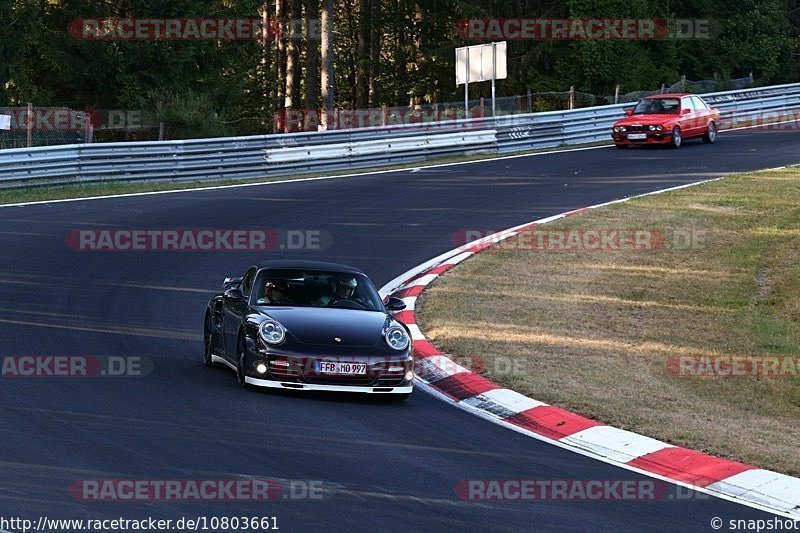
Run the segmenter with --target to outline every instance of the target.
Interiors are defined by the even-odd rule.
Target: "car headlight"
[[[656,126],[654,125],[650,125],[649,128],[650,131],[654,131],[656,130]]]
[[[285,338],[285,330],[283,326],[274,320],[268,320],[259,325],[259,336],[265,343],[276,345],[282,343]]]
[[[619,128],[618,126],[614,126],[613,128],[613,132],[619,132]]]
[[[398,325],[396,325],[388,328],[384,333],[384,337],[388,345],[393,349],[399,351],[405,350],[410,345],[410,338],[405,329]]]
[[[662,131],[664,129],[662,125],[656,125],[656,130],[658,131]]]
[[[626,127],[624,126],[620,126],[619,129],[620,132],[624,132],[626,131]]]

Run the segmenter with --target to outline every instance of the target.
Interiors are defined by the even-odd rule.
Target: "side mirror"
[[[225,299],[233,300],[237,300],[244,301],[245,297],[243,293],[240,288],[236,287],[229,289],[225,291],[223,295]]]
[[[683,115],[690,114],[692,112],[691,109],[685,108],[683,108],[681,114]]]
[[[631,109],[627,109],[626,108],[625,113],[628,116],[632,116],[633,112],[633,110]]]
[[[400,298],[392,297],[387,300],[386,305],[387,310],[392,311],[401,311],[406,309],[406,305]]]
[[[226,290],[230,288],[236,287],[240,285],[243,279],[242,277],[226,277],[223,282],[223,290]]]

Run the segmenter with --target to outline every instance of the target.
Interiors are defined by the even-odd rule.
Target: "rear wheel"
[[[682,143],[682,137],[680,127],[676,126],[672,129],[671,140],[671,147],[676,149],[681,147]]]
[[[709,144],[715,143],[717,135],[717,129],[715,124],[713,121],[709,123],[706,134],[703,137],[703,142]]]

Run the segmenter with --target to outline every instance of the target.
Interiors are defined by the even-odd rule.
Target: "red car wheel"
[[[708,125],[707,131],[703,137],[703,142],[708,144],[712,144],[716,141],[717,133],[715,122],[710,121]]]
[[[681,131],[679,126],[675,126],[672,131],[671,138],[671,147],[676,149],[680,147],[682,143],[682,138]]]

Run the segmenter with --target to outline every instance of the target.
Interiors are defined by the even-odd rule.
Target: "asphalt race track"
[[[409,268],[453,247],[452,234],[461,228],[500,229],[583,206],[735,172],[800,163],[800,135],[797,131],[747,131],[724,133],[713,147],[692,140],[679,150],[587,150],[331,180],[0,208],[0,355],[63,355],[142,356],[154,359],[153,373],[141,378],[0,379],[0,516],[80,519],[275,516],[281,531],[358,530],[419,531],[622,530],[708,530],[711,518],[768,518],[767,513],[703,495],[689,501],[582,501],[472,502],[458,500],[453,492],[458,480],[518,478],[555,479],[645,479],[637,474],[571,453],[484,421],[418,391],[403,405],[348,397],[247,391],[237,387],[233,371],[203,368],[201,333],[204,305],[226,275],[238,275],[264,255],[245,252],[75,252],[64,243],[68,231],[78,229],[136,229],[268,227],[325,231],[332,245],[324,251],[273,252],[268,256],[323,259],[353,264],[368,272],[378,287]],[[321,500],[262,502],[91,502],[71,498],[67,488],[80,479],[229,479],[249,476],[296,480],[320,480],[336,488]]]

